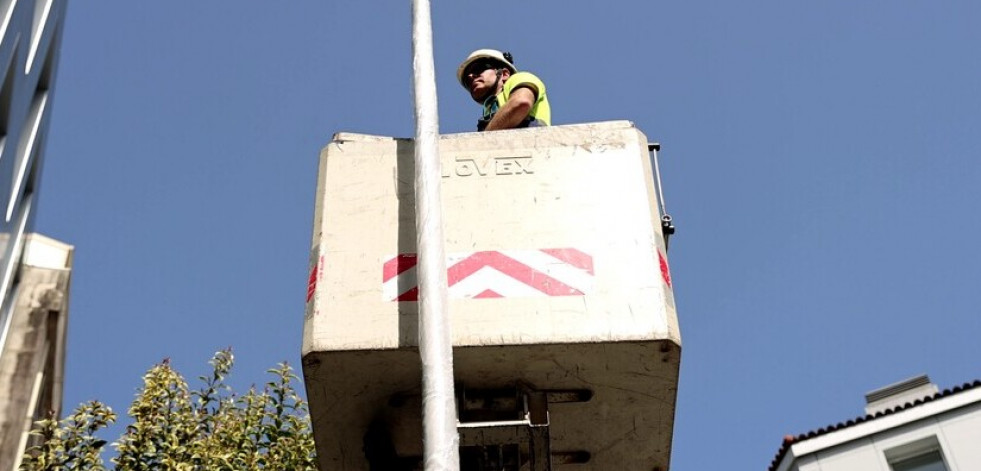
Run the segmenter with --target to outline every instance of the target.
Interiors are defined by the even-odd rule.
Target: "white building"
[[[0,471],[16,469],[29,439],[27,433],[33,421],[50,413],[60,414],[68,292],[72,247],[41,235],[31,234],[37,198],[46,137],[49,125],[53,91],[67,0],[0,0]]]
[[[866,415],[858,418],[795,436],[787,436],[768,471],[981,471],[981,380],[941,391],[924,375],[885,387],[867,394]]]

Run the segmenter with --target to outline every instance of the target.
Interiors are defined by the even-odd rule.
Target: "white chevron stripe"
[[[382,284],[382,299],[386,301],[394,301],[400,295],[418,285],[416,270],[416,266],[413,267],[390,279]],[[399,289],[400,284],[405,289]]]
[[[524,250],[526,251],[507,251],[502,253],[522,263],[578,290],[585,294],[592,290],[595,278],[586,271],[541,251]]]
[[[449,288],[449,298],[471,298],[489,289],[505,297],[541,297],[547,295],[491,267],[485,266],[467,277],[461,280]]]
[[[471,298],[489,289],[505,297],[542,297],[546,294],[492,267],[485,266],[449,287],[449,298]],[[594,286],[594,276],[584,270],[539,250],[513,250],[500,253],[549,276],[585,294],[591,292]],[[418,285],[416,266],[382,283],[382,298],[387,301],[392,301],[405,292]],[[448,268],[478,252],[448,253],[447,260]],[[400,284],[404,289],[399,289]]]

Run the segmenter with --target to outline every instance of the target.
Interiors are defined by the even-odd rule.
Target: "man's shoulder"
[[[515,83],[524,82],[533,82],[542,83],[542,80],[531,72],[524,71],[520,71],[511,75],[509,82],[514,81]]]
[[[505,84],[508,91],[512,90],[521,86],[531,86],[537,94],[543,93],[545,90],[545,85],[542,80],[532,73],[524,71],[513,73]]]

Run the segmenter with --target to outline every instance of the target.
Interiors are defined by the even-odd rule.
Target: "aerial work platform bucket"
[[[442,189],[455,378],[461,423],[461,445],[474,444],[503,434],[468,429],[517,411],[516,419],[531,417],[531,426],[545,425],[550,466],[560,470],[568,462],[583,470],[668,470],[681,343],[646,137],[627,120],[600,123],[441,136]],[[412,469],[422,451],[418,396],[421,390],[415,264],[414,184],[413,141],[339,132],[321,152],[302,350],[304,375],[321,469],[335,471],[369,471],[369,461],[391,463],[376,469]],[[521,447],[522,461],[531,452]]]

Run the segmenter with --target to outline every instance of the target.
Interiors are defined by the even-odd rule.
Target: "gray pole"
[[[438,146],[438,117],[433,54],[430,4],[428,0],[413,0],[413,53],[415,116],[416,120],[415,141],[415,188],[419,291],[419,347],[422,365],[424,471],[459,471],[459,460],[457,422],[453,380],[452,344],[447,306],[447,277],[442,220],[440,184],[441,174]]]

